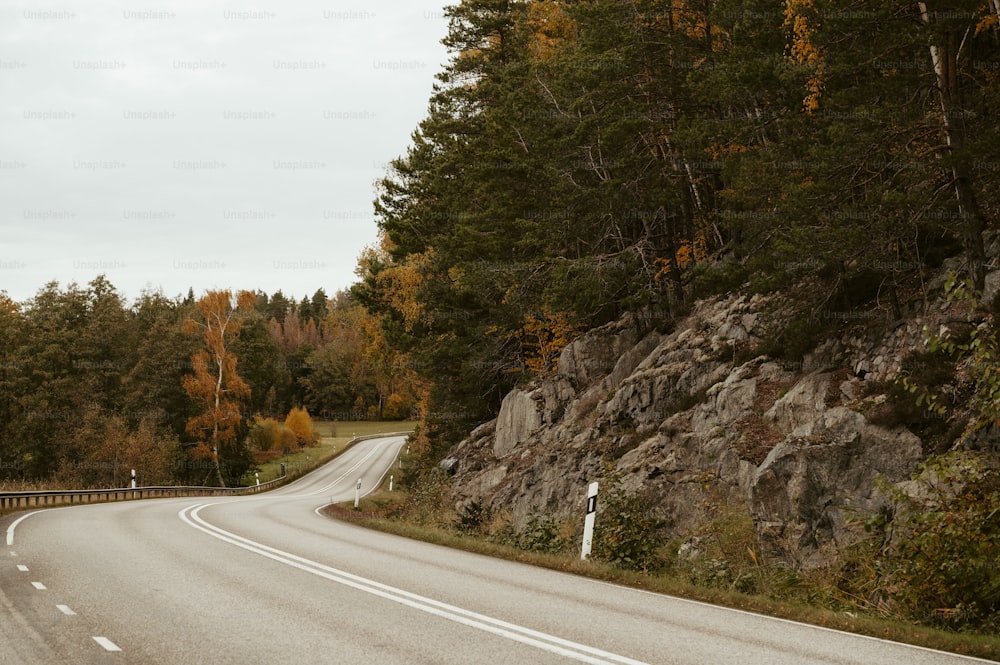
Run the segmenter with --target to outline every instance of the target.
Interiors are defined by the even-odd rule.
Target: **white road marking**
[[[112,652],[119,652],[123,650],[107,638],[102,636],[94,636],[93,639],[101,646],[107,651]]]
[[[17,525],[30,516],[35,513],[29,513],[24,515],[16,520],[8,527],[6,535],[6,542],[7,546],[14,546],[14,532]],[[14,554],[12,552],[12,557]]]
[[[31,583],[34,588],[38,590],[46,590],[47,587],[42,583],[36,581]]]
[[[380,451],[383,446],[379,445],[374,447],[371,451],[343,473],[343,474],[329,483],[325,486],[311,493],[313,494],[324,494],[347,477],[352,474],[373,456]]]
[[[648,665],[640,661],[554,636],[467,610],[346,572],[267,546],[237,535],[210,524],[198,515],[199,511],[213,504],[201,504],[185,508],[178,513],[179,517],[190,526],[218,539],[267,558],[346,586],[464,625],[592,665]]]
[[[58,604],[55,606],[65,615],[70,616],[74,616],[77,614],[73,610],[66,605]]]
[[[26,565],[20,564],[18,566],[17,564],[17,569],[21,572],[27,572],[30,570],[29,569]]]
[[[986,665],[995,661],[987,660],[979,658],[886,639],[793,620],[740,609],[722,606],[678,596],[668,596],[673,600],[714,610],[720,610],[757,618],[762,618],[772,621],[865,640],[878,642],[895,647],[902,647],[949,657],[963,659]],[[597,584],[645,595],[662,596],[663,594],[595,579],[590,581]]]
[[[72,509],[82,507],[78,505],[67,505],[58,507],[46,508],[33,511],[22,516],[8,526],[6,536],[6,543],[8,547],[14,545],[14,536],[16,527],[23,521],[29,517],[43,513],[50,513],[55,511]],[[16,552],[11,551],[10,556],[16,556]]]

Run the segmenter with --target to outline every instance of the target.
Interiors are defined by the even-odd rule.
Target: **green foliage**
[[[667,543],[666,520],[661,516],[659,507],[653,495],[647,491],[628,492],[619,483],[612,481],[611,489],[603,492],[600,496],[592,553],[594,559],[608,562],[623,569],[648,571],[663,567],[662,550]]]
[[[980,296],[968,280],[959,280],[955,273],[951,273],[945,283],[945,291],[949,302],[965,311],[968,323],[953,324],[936,334],[925,328],[924,335],[928,351],[911,355],[889,393],[898,420],[908,425],[927,440],[937,441],[935,452],[943,452],[966,428],[966,423],[978,429],[1000,425],[1000,360],[998,345],[998,330],[992,314],[980,310]]]
[[[484,506],[479,500],[474,500],[464,507],[459,516],[459,520],[457,526],[458,530],[465,533],[483,534],[488,526],[493,516],[493,512],[488,506]]]
[[[957,412],[967,396],[966,391],[959,390],[955,359],[939,349],[912,353],[903,360],[904,368],[895,380],[885,385],[870,385],[869,390],[875,392],[883,391],[887,398],[885,402],[867,410],[866,415],[872,422],[890,428],[905,426],[920,437],[928,454],[941,453],[949,449],[964,428],[966,420]]]
[[[1000,348],[998,340],[998,329],[992,314],[986,314],[971,330],[967,341],[961,342],[955,340],[949,330],[940,335],[926,334],[929,347],[933,351],[940,349],[958,359],[972,386],[971,410],[977,427],[1000,426]],[[949,301],[966,306],[971,316],[980,306],[981,296],[968,281],[959,281],[953,272],[946,281],[945,288]],[[922,394],[930,409],[943,413],[946,408],[935,395]]]
[[[516,541],[516,546],[523,550],[537,552],[556,553],[567,550],[572,543],[562,535],[563,531],[561,523],[550,515],[531,515],[524,529],[517,534]]]
[[[583,330],[633,310],[651,309],[681,315],[692,297],[742,287],[787,293],[792,310],[808,313],[773,332],[767,353],[796,361],[843,321],[895,320],[903,316],[925,283],[924,272],[963,248],[978,286],[983,273],[981,233],[1000,196],[990,184],[1000,131],[990,112],[998,100],[995,70],[974,63],[994,63],[997,20],[982,2],[961,21],[920,17],[913,3],[874,0],[778,3],[772,0],[712,0],[702,3],[465,0],[449,8],[449,33],[444,42],[453,52],[408,151],[379,183],[375,214],[383,236],[382,253],[360,266],[359,300],[386,319],[388,343],[411,355],[429,384],[428,413],[468,413],[472,423],[496,414],[501,399],[530,366],[517,332],[540,313],[559,316]],[[427,435],[453,441],[465,420],[428,417]],[[947,82],[933,66],[929,42],[954,60]]]
[[[884,587],[910,616],[920,621],[955,628],[980,628],[985,625],[1000,626],[1000,474],[993,460],[959,451],[931,459],[922,466],[916,489],[908,492],[886,488],[896,505],[890,554],[881,562]]]
[[[830,321],[812,313],[796,314],[785,321],[778,323],[776,329],[768,331],[765,337],[754,351],[755,355],[764,355],[793,362],[801,361],[805,355],[814,350],[819,343],[825,338],[831,329]]]
[[[710,587],[736,590],[745,593],[758,593],[766,587],[769,578],[760,554],[755,528],[749,512],[745,505],[724,505],[714,506],[711,517],[688,541],[691,545],[691,552],[679,552],[676,572],[685,576],[693,583]]]
[[[186,425],[198,412],[183,388],[183,377],[193,372],[192,358],[202,341],[182,330],[184,321],[197,316],[193,290],[188,299],[169,298],[158,292],[145,292],[128,305],[107,280],[100,276],[85,287],[50,283],[27,302],[15,303],[0,291],[0,479],[106,486],[120,481],[123,465],[136,463],[141,478],[189,484],[204,482],[211,460],[193,457]],[[283,417],[298,399],[317,416],[346,421],[356,414],[410,416],[419,388],[407,360],[385,344],[378,321],[344,293],[331,300],[320,290],[297,304],[282,295],[255,294],[253,311],[241,312],[241,336],[232,346],[240,375],[245,377],[251,391],[244,412]],[[258,458],[277,454],[266,441],[281,438],[239,427],[235,449],[222,451],[222,463],[230,480],[236,480],[252,463],[251,454]],[[138,451],[143,445],[152,453],[148,457]],[[250,433],[249,448],[241,440]]]
[[[399,515],[416,524],[441,528],[451,528],[454,523],[454,512],[449,510],[450,498],[450,490],[449,477],[438,469],[434,469],[416,476],[412,474],[404,475],[404,481],[410,490],[404,505],[399,508]]]

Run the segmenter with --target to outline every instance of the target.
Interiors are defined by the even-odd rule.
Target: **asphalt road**
[[[392,466],[403,438],[365,441],[318,471],[276,492],[241,498],[164,499],[62,508],[10,516],[0,521],[0,663],[14,665],[133,663],[155,665],[279,664],[458,665],[509,663],[718,664],[804,665],[808,664],[907,665],[984,662],[648,593],[373,532],[321,516],[319,509],[331,501],[352,500],[359,477],[363,493],[370,491]]]

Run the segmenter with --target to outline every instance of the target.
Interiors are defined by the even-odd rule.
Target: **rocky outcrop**
[[[533,513],[572,515],[584,506],[587,484],[612,466],[625,487],[653,492],[677,537],[684,538],[712,519],[722,504],[744,507],[752,516],[762,547],[795,563],[811,565],[857,538],[853,519],[878,510],[884,500],[877,482],[902,483],[910,477],[923,458],[922,441],[904,427],[884,427],[866,418],[866,406],[880,398],[870,387],[893,377],[905,366],[907,356],[922,345],[924,325],[935,327],[946,307],[933,305],[925,316],[897,323],[879,336],[854,332],[821,344],[800,363],[788,364],[766,357],[749,357],[768,327],[768,308],[762,296],[735,295],[701,302],[669,332],[652,330],[648,320],[633,314],[581,336],[562,351],[555,375],[515,390],[505,397],[497,420],[481,426],[449,453],[459,462],[452,486],[457,510],[473,500],[510,514],[516,525],[523,526]]]
[[[495,457],[502,458],[512,453],[519,444],[527,440],[542,425],[538,407],[532,394],[516,389],[508,394],[504,399],[495,425],[493,451]]]

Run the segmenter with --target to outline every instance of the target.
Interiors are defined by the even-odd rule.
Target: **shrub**
[[[760,592],[765,574],[763,567],[755,528],[750,514],[745,505],[727,504],[710,505],[713,518],[698,529],[691,540],[693,553],[687,556],[682,569],[691,582],[710,587],[731,589],[745,593]]]
[[[485,506],[477,499],[466,505],[460,514],[457,526],[458,530],[464,533],[475,534],[482,534],[492,520],[493,512],[489,506]]]
[[[626,492],[619,483],[614,483],[613,488],[604,494],[603,507],[597,515],[592,552],[593,559],[606,561],[624,569],[648,571],[661,568],[665,563],[660,554],[667,542],[666,531],[666,520],[661,516],[659,507],[653,495],[649,491]]]
[[[1000,472],[988,464],[987,458],[962,451],[928,459],[917,478],[917,491],[908,494],[894,488],[886,488],[897,506],[893,526],[897,534],[889,554],[883,562],[884,587],[912,618],[953,628],[975,628],[996,621],[1000,608]]]
[[[884,392],[887,401],[867,410],[866,415],[871,422],[889,428],[904,425],[922,439],[925,454],[941,453],[949,449],[965,427],[965,419],[956,411],[969,398],[968,391],[959,389],[955,361],[940,351],[910,353],[904,361],[906,369],[892,382],[875,384],[869,390]]]
[[[532,515],[529,520],[524,530],[519,533],[517,539],[517,546],[521,549],[528,551],[556,553],[566,550],[570,543],[561,535],[562,529],[558,521],[550,515]]]
[[[305,407],[294,407],[289,413],[285,421],[285,427],[293,433],[299,446],[314,446],[318,444],[320,439],[319,434],[313,424],[312,420]]]
[[[280,456],[286,448],[296,448],[298,444],[295,434],[283,424],[274,419],[257,416],[250,421],[250,426],[247,436],[247,443],[255,461],[260,464],[274,459]]]

